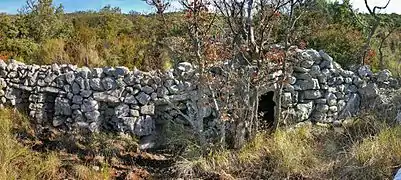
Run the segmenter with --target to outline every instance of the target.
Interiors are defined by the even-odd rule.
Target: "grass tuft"
[[[41,154],[34,152],[18,143],[13,134],[13,127],[17,124],[23,124],[26,128],[27,121],[26,123],[27,118],[8,109],[0,110],[0,179],[57,179],[58,174],[58,170],[61,166],[61,162],[55,154]]]

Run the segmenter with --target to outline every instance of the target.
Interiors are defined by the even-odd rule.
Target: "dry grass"
[[[65,163],[61,158],[59,152],[38,152],[34,151],[30,148],[19,143],[16,136],[20,133],[27,133],[31,131],[29,120],[25,116],[15,112],[14,110],[4,109],[0,111],[0,180],[19,179],[35,180],[38,179],[63,179],[71,173],[71,172],[66,172],[65,166],[71,163]],[[99,170],[95,170],[83,165],[77,164],[72,164],[72,177],[78,179],[111,179],[110,173],[108,167],[103,167]]]
[[[185,160],[178,163],[179,170],[182,170],[183,176],[193,178],[202,176],[207,172],[223,175],[229,179],[253,178],[254,179],[329,179],[391,179],[394,173],[401,164],[401,127],[396,127],[385,122],[377,120],[376,116],[366,115],[355,119],[342,128],[328,128],[313,126],[306,126],[290,129],[281,129],[271,135],[263,134],[259,134],[243,148],[239,151],[227,150],[216,151],[205,157],[187,157]]]
[[[56,179],[58,175],[58,170],[61,164],[61,162],[55,154],[41,154],[31,151],[29,148],[21,146],[14,137],[12,132],[14,126],[18,124],[22,125],[22,124],[26,125],[26,118],[9,110],[1,110],[0,115],[0,179]]]
[[[379,132],[377,135],[363,139],[361,143],[355,145],[351,148],[350,152],[354,159],[354,167],[355,171],[351,172],[350,175],[354,179],[391,179],[394,171],[401,167],[401,127],[387,127]]]
[[[110,179],[112,178],[111,176],[110,169],[106,167],[101,168],[100,171],[96,170],[97,169],[86,167],[88,166],[80,165],[75,165],[74,167],[73,165],[73,170],[75,173],[74,175],[77,179],[82,180],[93,180],[102,179],[102,180],[106,179]]]

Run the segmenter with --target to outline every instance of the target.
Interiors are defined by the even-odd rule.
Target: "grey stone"
[[[91,124],[90,122],[88,129],[92,132],[98,132],[99,130],[99,124],[96,122],[92,122]]]
[[[311,102],[307,103],[297,104],[297,110],[296,114],[299,121],[302,121],[308,119],[312,112],[313,108],[313,102]]]
[[[333,61],[333,58],[331,57],[322,50],[321,51],[320,49],[319,54],[322,58],[323,60],[328,61]]]
[[[75,79],[75,75],[74,72],[69,72],[65,74],[63,75],[65,75],[65,79],[67,82],[68,84],[69,82],[70,86]]]
[[[83,97],[78,95],[74,95],[72,101],[72,103],[81,105],[83,100]]]
[[[315,61],[320,61],[322,58],[319,53],[320,52],[315,51],[317,50],[312,49],[308,49],[307,51],[306,49],[306,53],[309,55],[310,55],[311,58]]]
[[[167,88],[171,95],[172,94],[177,94],[179,91],[179,89],[177,85],[173,85],[168,87]]]
[[[329,121],[327,117],[327,114],[325,113],[323,113],[316,111],[312,114],[312,118],[315,122],[326,123]]]
[[[137,104],[138,102],[135,97],[134,95],[129,95],[125,97],[124,102],[124,103],[129,104]]]
[[[54,81],[57,77],[57,75],[53,73],[49,74],[51,75],[46,76],[44,80],[46,83],[50,83]]]
[[[338,100],[339,99],[344,99],[344,94],[341,92],[335,92],[335,94]]]
[[[131,109],[130,111],[130,115],[134,117],[139,117],[140,116],[140,112],[137,110]]]
[[[352,83],[352,78],[348,77],[346,78],[345,79],[345,83],[350,84]]]
[[[87,67],[85,66],[82,67],[77,69],[77,71],[82,78],[86,79],[91,78],[92,74],[91,70]]]
[[[325,104],[317,104],[315,108],[316,111],[324,113],[328,112],[329,108],[329,106]]]
[[[0,59],[0,69],[2,70],[6,70],[7,66],[7,63],[4,62],[4,60]]]
[[[116,84],[118,88],[121,88],[126,87],[127,84],[126,84],[122,78],[118,78],[117,80],[116,78]]]
[[[103,91],[104,89],[101,83],[101,80],[98,78],[94,78],[90,80],[90,86],[93,90],[98,91]]]
[[[361,99],[357,93],[352,93],[354,94],[351,94],[349,99],[347,103],[344,108],[339,115],[339,119],[345,119],[349,117],[351,117],[357,114],[357,112],[359,112],[361,101]]]
[[[169,92],[167,88],[163,86],[156,89],[158,90],[156,92],[158,97],[161,98],[162,98],[168,95]]]
[[[82,103],[81,108],[82,112],[89,112],[97,110],[99,106],[97,101],[89,99],[85,99],[84,101],[83,99],[83,105]]]
[[[327,82],[327,76],[323,75],[324,74],[319,74],[318,76],[317,74],[317,78],[319,82],[319,83],[324,84],[328,83]]]
[[[399,125],[401,124],[401,114],[400,109],[397,113],[396,117],[395,117],[394,121]],[[400,174],[397,176],[401,178],[401,170],[399,170],[397,174]]]
[[[294,85],[295,84],[297,79],[295,78],[297,77],[291,76],[287,79],[289,79],[289,83],[290,85]]]
[[[140,78],[139,78],[132,74],[127,75],[125,76],[124,81],[127,85],[131,86],[135,84],[138,84],[140,82]]]
[[[78,110],[74,110],[72,114],[72,118],[73,118],[75,122],[80,122],[85,121],[85,119],[82,112],[81,111],[77,109]]]
[[[141,107],[141,111],[140,109],[141,114],[146,115],[153,115],[155,110],[155,106],[152,104],[148,105],[146,105]]]
[[[132,133],[135,133],[135,124],[138,118],[136,117],[123,117],[119,119],[122,119],[124,125],[128,130],[129,131]]]
[[[152,87],[148,86],[145,86],[141,88],[141,91],[145,92],[146,94],[150,94],[154,92],[154,89]]]
[[[72,114],[72,112],[69,99],[61,98],[62,97],[57,97],[55,101],[55,115],[64,115],[68,116]]]
[[[288,92],[294,92],[295,89],[294,86],[293,86],[289,84],[284,84],[283,87],[284,85],[284,90]]]
[[[358,75],[363,78],[364,77],[368,77],[373,75],[373,73],[371,71],[369,66],[368,65],[364,65],[364,66],[359,67],[358,71]]]
[[[76,110],[81,108],[82,107],[78,104],[73,104],[71,107],[72,110]]]
[[[111,102],[116,103],[120,102],[120,96],[115,94],[110,94],[110,92],[97,92],[93,93],[93,98],[98,101],[103,102]]]
[[[193,68],[192,64],[188,62],[182,62],[177,65],[177,70],[180,70],[186,72],[191,71]]]
[[[389,79],[390,87],[396,89],[400,88],[399,87],[399,81],[397,79],[390,77]]]
[[[138,136],[146,136],[152,134],[155,128],[155,122],[151,117],[151,116],[146,115],[148,116],[143,117],[143,116],[139,118],[137,122],[135,124],[135,129],[134,133]]]
[[[298,90],[315,90],[320,89],[319,82],[317,79],[313,79],[309,80],[297,80],[297,81],[294,86],[294,87],[298,86],[300,89]],[[296,90],[298,89],[296,88],[295,88]]]
[[[114,76],[114,68],[112,67],[104,67],[103,69],[103,73],[109,76]]]
[[[330,70],[334,68],[333,63],[333,61],[325,60],[320,63],[320,68],[325,68],[330,69]]]
[[[143,92],[140,92],[136,97],[136,98],[140,104],[144,105],[148,104],[151,98],[150,97],[150,96]]]
[[[345,85],[341,84],[337,86],[337,91],[340,92],[345,92],[345,91],[347,88]]]
[[[296,73],[295,75],[294,73],[295,79],[296,81],[297,79],[300,80],[311,80],[312,78],[311,74],[307,73]]]
[[[94,111],[87,112],[86,111],[85,116],[88,122],[94,122],[98,121],[100,116],[100,112],[96,110]]]
[[[325,99],[327,99],[327,102],[329,106],[333,106],[337,104],[337,95],[336,97],[335,93],[328,92],[327,94],[326,92]]]
[[[92,76],[95,78],[102,78],[103,76],[103,69],[101,68],[93,68],[92,71]]]
[[[79,83],[74,82],[72,85],[72,93],[75,94],[79,94],[80,93],[80,89],[81,89],[79,85],[77,84]]]
[[[313,65],[311,68],[310,72],[309,70],[309,74],[310,74],[314,77],[316,77],[321,74],[320,68],[321,67],[317,65]]]
[[[336,106],[330,106],[329,109],[331,112],[337,112],[338,111],[338,107]]]
[[[44,92],[57,94],[61,92],[61,90],[57,88],[53,87],[45,87],[41,89],[41,92]],[[28,91],[30,91],[33,89],[30,87],[25,87],[27,88],[21,87],[20,88],[20,89],[24,89]]]
[[[371,83],[366,86],[366,87],[359,89],[359,93],[361,94],[362,98],[374,98],[378,96],[379,92],[379,90],[376,84],[375,83]]]
[[[366,86],[367,87],[361,88],[358,91],[361,97],[362,106],[367,107],[367,106],[369,107],[374,104],[375,99],[379,96],[379,90],[376,84],[375,83],[371,83]]]
[[[81,77],[80,76],[75,79],[75,83],[77,83],[81,89],[85,89],[85,80]]]
[[[313,59],[309,58],[307,59],[303,59],[305,60],[301,61],[300,66],[304,68],[311,68],[314,63]]]
[[[154,101],[158,99],[157,94],[158,93],[153,93],[149,96],[151,96],[151,100]]]
[[[385,82],[389,81],[389,79],[392,75],[390,71],[387,69],[384,70],[379,72],[378,71],[377,77],[377,81],[382,83]]]
[[[57,116],[53,118],[52,125],[55,127],[61,126],[65,121],[65,119],[59,116]]]
[[[115,68],[114,72],[114,76],[118,78],[120,77],[124,77],[129,71],[129,69],[127,67],[119,66]]]
[[[294,72],[302,73],[306,73],[310,71],[309,69],[301,67],[296,67],[298,66],[294,67]]]
[[[339,85],[343,83],[344,83],[344,78],[340,76],[336,78],[336,84]]]
[[[106,77],[101,80],[101,81],[104,89],[106,90],[110,90],[115,89],[117,85],[115,80],[109,77]]]
[[[85,98],[87,98],[91,96],[92,95],[92,91],[90,90],[81,90],[80,93],[81,96]]]
[[[42,79],[38,79],[40,80],[37,80],[37,84],[38,86],[42,86],[42,87],[46,86],[46,82]]]
[[[114,109],[116,117],[120,118],[125,117],[127,117],[129,115],[130,111],[129,106],[126,104],[122,104],[118,106]]]
[[[322,98],[320,99],[316,99],[313,101],[317,104],[326,104],[327,103],[327,99]]]
[[[322,95],[320,91],[318,90],[308,90],[303,92],[304,94],[304,98],[310,100],[312,100],[317,99],[322,97]]]
[[[345,101],[343,100],[339,100],[337,103],[337,107],[338,111],[342,111],[346,105]]]

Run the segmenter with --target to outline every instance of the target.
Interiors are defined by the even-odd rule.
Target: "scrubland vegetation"
[[[38,1],[28,1],[30,5],[23,6],[17,15],[0,14],[0,58],[5,59],[12,58],[29,63],[47,64],[56,63],[71,63],[90,66],[121,65],[147,70],[154,69],[162,69],[177,61],[190,61],[191,57],[188,53],[191,44],[187,26],[189,14],[185,12],[164,13],[162,17],[157,14],[143,15],[133,11],[129,14],[123,14],[119,8],[107,6],[98,11],[89,11],[69,13],[65,13],[62,6],[54,6],[52,0],[42,0]],[[298,19],[292,34],[292,43],[304,48],[324,49],[337,61],[344,66],[359,62],[358,55],[370,32],[370,27],[374,25],[374,17],[368,14],[359,13],[352,9],[352,5],[347,1],[343,3],[317,0],[302,9],[303,13]],[[380,25],[372,38],[366,61],[375,68],[389,68],[394,72],[398,72],[401,52],[400,48],[401,18],[399,14],[378,14]],[[277,13],[271,19],[273,27],[268,29],[269,43],[273,44],[281,42],[284,38],[285,25],[287,20],[284,14]],[[226,29],[223,18],[215,17],[215,24],[209,36],[209,41],[224,42],[224,33]],[[225,54],[216,43],[210,44],[205,43],[205,51],[212,56]],[[384,65],[380,67],[380,59],[383,59]],[[380,48],[383,53],[383,57],[379,54]]]
[[[306,122],[295,126],[281,126],[273,132],[260,131],[240,149],[230,149],[216,145],[205,148],[197,144],[193,131],[187,131],[182,127],[171,125],[165,135],[167,146],[174,152],[166,152],[163,157],[138,150],[138,140],[132,137],[112,134],[77,135],[70,136],[51,129],[41,129],[33,126],[25,115],[10,109],[0,110],[0,179],[113,179],[117,178],[138,179],[164,179],[182,177],[190,179],[198,178],[209,179],[391,179],[397,169],[401,167],[401,128],[392,121],[370,112],[345,121],[341,127],[312,125]],[[191,35],[187,27],[193,14],[186,12],[178,12],[142,15],[137,13],[123,14],[120,9],[108,6],[97,12],[93,11],[69,13],[64,13],[62,6],[53,6],[51,0],[42,0],[22,8],[18,15],[0,14],[0,59],[15,59],[28,63],[44,64],[59,63],[69,63],[88,66],[115,66],[119,65],[147,70],[168,68],[180,61],[195,61],[197,57],[212,61],[225,60],[227,47],[224,43],[230,39],[230,34],[224,34],[228,27],[223,17],[207,15],[201,17],[215,22],[214,26],[207,26],[209,35],[204,35],[201,55],[194,55]],[[285,13],[274,10],[268,35],[268,43],[263,45],[273,45],[287,40],[301,48],[323,49],[342,65],[346,66],[360,63],[361,53],[368,37],[375,17],[371,15],[355,12],[348,0],[342,3],[317,0],[295,12],[301,14],[290,33],[285,33],[288,17]],[[401,70],[401,16],[397,14],[378,14],[380,23],[362,60],[376,69],[389,68],[396,76]]]

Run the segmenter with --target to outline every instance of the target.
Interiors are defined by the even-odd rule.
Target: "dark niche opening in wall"
[[[274,92],[272,91],[270,91],[260,96],[259,101],[258,111],[259,115],[260,123],[260,128],[262,129],[266,129],[272,127],[274,120],[274,114],[276,103],[275,105],[274,98]]]
[[[39,96],[43,96],[43,110],[44,116],[42,117],[46,120],[49,120],[50,123],[53,118],[54,118],[55,112],[55,104],[56,98],[58,94],[57,93],[45,92],[44,93],[39,95]]]
[[[7,93],[6,97],[11,97],[9,100],[9,105],[13,106],[18,110],[23,113],[28,114],[29,112],[29,100],[30,92],[25,90],[15,88],[11,88],[9,89],[8,89],[6,93]],[[15,102],[12,102],[13,101]]]

